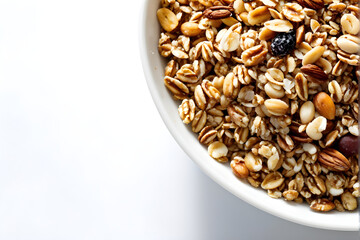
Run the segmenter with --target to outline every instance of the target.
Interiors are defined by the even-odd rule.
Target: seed
[[[315,109],[314,105],[311,101],[307,101],[301,106],[300,111],[300,118],[302,123],[304,124],[308,123],[312,121],[315,115]]]
[[[342,153],[347,157],[350,157],[358,153],[358,137],[354,136],[349,134],[344,136],[340,139],[338,144],[339,150]]]
[[[174,30],[178,25],[178,20],[176,16],[172,11],[167,8],[160,8],[157,12],[157,16],[160,24],[164,30],[170,32]]]
[[[319,114],[330,120],[333,120],[335,117],[336,112],[335,105],[333,101],[329,95],[324,92],[320,92],[314,97],[313,101],[315,108]]]
[[[181,25],[181,31],[185,36],[192,37],[196,36],[200,34],[202,30],[199,28],[197,23],[191,22],[186,22]]]
[[[302,63],[303,65],[312,64],[310,63],[315,63],[321,57],[325,50],[325,47],[321,46],[317,46],[306,53],[303,58]]]

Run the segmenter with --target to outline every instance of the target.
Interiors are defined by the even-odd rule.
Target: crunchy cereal
[[[190,125],[193,132],[197,133],[199,142],[207,146],[209,155],[220,163],[229,164],[235,176],[248,181],[251,186],[265,189],[271,198],[281,198],[298,203],[307,202],[313,210],[323,212],[334,210],[341,211],[351,211],[357,208],[357,199],[360,195],[358,155],[358,142],[359,130],[358,123],[359,105],[357,101],[359,97],[357,79],[360,75],[358,68],[360,64],[360,34],[359,8],[356,1],[293,0],[288,2],[273,0],[162,0],[157,16],[162,29],[158,44],[159,53],[168,60],[165,70],[164,84],[179,103],[178,113],[183,122]]]

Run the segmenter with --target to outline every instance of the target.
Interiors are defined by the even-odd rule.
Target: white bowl
[[[359,212],[345,212],[343,213],[334,211],[329,213],[318,213],[313,211],[306,205],[287,202],[282,199],[273,199],[269,197],[265,191],[251,187],[247,182],[239,181],[233,174],[228,164],[221,164],[212,159],[208,154],[207,149],[199,143],[196,136],[189,127],[183,124],[177,112],[179,102],[173,100],[172,96],[163,84],[165,60],[159,54],[157,49],[160,30],[156,15],[160,0],[144,0],[141,14],[140,29],[140,36],[141,57],[144,71],[151,94],[161,116],[167,127],[177,142],[193,161],[195,161],[206,174],[223,187],[246,202],[262,210],[274,215],[293,222],[317,228],[347,231],[359,231]]]

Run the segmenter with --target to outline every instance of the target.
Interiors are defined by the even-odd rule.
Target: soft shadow
[[[194,186],[197,190],[198,195],[194,197],[194,204],[198,204],[198,208],[197,217],[199,221],[201,239],[208,240],[215,240],[224,239],[228,240],[235,239],[248,240],[267,239],[286,240],[290,239],[295,240],[311,239],[324,240],[359,240],[359,232],[345,232],[331,231],[312,228],[289,222],[259,210],[236,197],[222,188],[199,170],[199,174],[192,174]]]

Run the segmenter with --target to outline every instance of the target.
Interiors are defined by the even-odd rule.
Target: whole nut
[[[232,7],[224,6],[212,6],[214,7],[207,8],[203,13],[204,17],[211,19],[221,19],[230,17],[232,14],[233,9]]]
[[[333,120],[335,117],[336,112],[335,105],[333,101],[329,95],[324,92],[320,92],[314,97],[313,101],[315,108],[319,114],[330,120]]]
[[[194,37],[200,34],[202,31],[199,27],[197,23],[191,22],[186,22],[182,24],[180,30],[181,28],[181,32],[186,36],[190,37]]]
[[[311,101],[307,101],[301,106],[299,114],[300,116],[301,122],[304,124],[311,122],[314,118],[315,114],[315,109],[314,105]]]
[[[178,25],[179,23],[177,18],[174,12],[167,8],[159,8],[161,9],[157,10],[157,14],[158,20],[160,24],[165,31],[170,32],[174,30]]]
[[[318,157],[318,161],[325,167],[332,171],[337,171],[341,172],[346,171],[350,169],[350,163],[348,159],[342,154],[338,151],[334,149],[330,148],[325,148],[327,149],[323,149],[320,153]]]
[[[308,64],[301,67],[301,71],[305,74],[309,76],[309,80],[318,83],[322,83],[328,79],[328,77],[326,73],[319,67],[313,64]]]
[[[342,153],[347,157],[350,157],[358,153],[358,137],[351,135],[345,135],[340,139],[338,144],[339,150]]]

